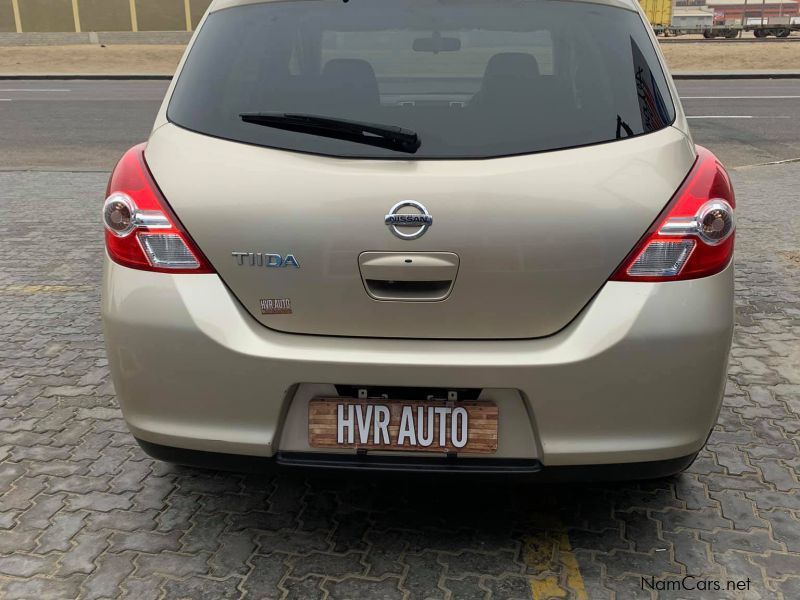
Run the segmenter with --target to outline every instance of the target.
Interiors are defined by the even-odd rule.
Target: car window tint
[[[649,133],[673,123],[675,111],[664,75],[645,25],[637,12],[609,5],[570,1],[544,2],[533,0],[473,0],[467,4],[440,0],[310,0],[243,5],[212,13],[203,26],[180,75],[168,109],[168,118],[179,126],[216,137],[275,148],[334,156],[408,159],[408,155],[395,150],[242,122],[240,115],[247,112],[300,113],[398,126],[417,132],[422,143],[414,159],[479,158],[524,154],[607,142]]]

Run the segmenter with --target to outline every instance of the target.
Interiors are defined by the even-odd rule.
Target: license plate
[[[314,448],[421,451],[426,452],[452,452],[490,454],[497,451],[498,409],[496,404],[486,401],[449,402],[435,401],[369,400],[341,398],[315,398],[309,402],[308,444]]]

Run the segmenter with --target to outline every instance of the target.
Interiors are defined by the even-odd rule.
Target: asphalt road
[[[0,86],[0,170],[29,170],[109,171],[125,149],[146,138],[167,86],[164,81],[1,81]],[[716,80],[712,81],[680,81],[678,86],[697,142],[706,145],[718,154],[727,165],[733,167],[800,158],[800,80]]]
[[[678,87],[696,142],[708,147],[718,155],[727,166],[734,167],[800,158],[800,80],[717,80],[713,81],[678,81]]]

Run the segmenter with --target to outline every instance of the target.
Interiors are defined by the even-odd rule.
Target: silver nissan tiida
[[[148,142],[125,153],[111,177],[103,210],[106,250],[102,312],[113,379],[126,422],[144,449],[157,458],[186,464],[217,465],[232,457],[272,458],[280,464],[331,468],[519,473],[547,476],[660,477],[684,470],[701,450],[719,415],[733,324],[734,193],[725,170],[709,151],[695,145],[655,38],[635,0],[215,0],[201,23],[166,96]]]

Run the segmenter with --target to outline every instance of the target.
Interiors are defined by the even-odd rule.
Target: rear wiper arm
[[[311,114],[267,113],[243,113],[239,116],[244,122],[273,128],[349,141],[412,154],[420,148],[421,140],[416,132],[399,127],[320,116]]]
[[[621,116],[617,115],[616,140],[622,139],[622,135],[623,129],[627,137],[633,137],[634,133],[630,126],[621,118]]]

